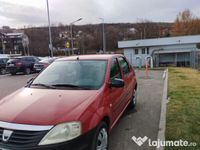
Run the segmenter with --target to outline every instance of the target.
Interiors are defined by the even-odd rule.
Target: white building
[[[195,57],[199,49],[197,48],[197,44],[200,43],[200,35],[197,35],[193,36],[188,36],[170,37],[166,38],[150,39],[139,40],[125,41],[119,41],[118,43],[118,47],[123,49],[124,51],[124,55],[126,56],[133,66],[136,66],[145,65],[146,61],[150,58],[152,58],[154,66],[158,67],[159,66],[189,66],[193,67],[195,64]]]

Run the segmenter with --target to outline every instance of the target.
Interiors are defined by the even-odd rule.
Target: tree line
[[[137,23],[123,23],[109,24],[105,24],[106,44],[107,51],[114,52],[118,49],[118,44],[117,46],[118,41],[125,40],[131,40],[153,38],[158,38],[174,36],[193,35],[200,34],[200,19],[192,14],[188,9],[184,11],[179,13],[174,23],[170,23],[154,22],[147,20],[142,20]],[[102,49],[103,44],[102,43],[102,24],[89,24],[87,25],[77,25],[73,26],[73,34],[75,46],[79,51],[79,53],[84,54],[95,53]],[[26,28],[22,30],[28,35],[30,42],[29,46],[31,54],[40,56],[44,56],[49,54],[48,47],[49,40],[48,31],[48,27],[34,27],[30,28]],[[71,38],[70,31],[70,26],[68,25],[59,24],[58,26],[52,26],[52,36],[54,49],[56,54],[59,55],[65,54],[63,50],[67,48],[67,42],[70,49],[70,42]]]

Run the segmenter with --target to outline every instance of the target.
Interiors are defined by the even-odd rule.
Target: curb
[[[168,70],[167,68],[164,72],[163,77],[164,81],[164,85],[163,94],[161,106],[161,112],[160,116],[159,129],[157,139],[161,141],[165,141],[165,137],[166,121],[166,114],[167,100],[168,84]],[[164,147],[159,147],[161,148],[157,148],[156,150],[164,150]]]

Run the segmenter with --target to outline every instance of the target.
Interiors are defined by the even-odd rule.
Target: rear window
[[[21,60],[21,58],[11,58],[13,59],[9,59],[8,62],[8,63],[11,62],[16,62]]]

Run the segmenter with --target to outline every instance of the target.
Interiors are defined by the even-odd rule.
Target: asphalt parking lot
[[[161,107],[161,103],[163,91],[164,82],[162,78],[163,74],[163,71],[150,71],[149,74],[149,80],[145,79],[145,72],[143,71],[136,71],[137,76],[139,85],[138,94],[138,101],[136,109],[133,111],[126,111],[123,116],[114,128],[111,134],[110,143],[110,150],[155,150],[155,147],[149,147],[147,142],[145,142],[140,148],[131,138],[134,136],[138,137],[142,137],[142,138],[146,136],[152,140],[157,140],[157,136],[159,127],[159,123]]]
[[[161,103],[163,88],[164,83],[162,77],[164,71],[149,71],[149,80],[145,79],[145,71],[136,71],[137,76],[139,85],[138,94],[138,101],[136,109],[131,111],[130,110],[126,111],[122,117],[114,128],[111,134],[110,141],[110,150],[152,150],[156,148],[152,147],[149,147],[146,141],[140,148],[132,139],[132,136],[141,137],[146,136],[152,140],[156,140],[158,132],[161,107]],[[29,78],[36,76],[36,74],[31,75],[15,75],[17,76],[6,75],[0,76],[0,99],[11,93],[24,86]]]

